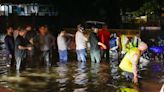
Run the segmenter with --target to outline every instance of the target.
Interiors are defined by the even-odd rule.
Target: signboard
[[[139,29],[144,30],[152,30],[150,31],[157,30],[161,30],[161,27],[157,26],[145,26],[147,27],[142,27]]]

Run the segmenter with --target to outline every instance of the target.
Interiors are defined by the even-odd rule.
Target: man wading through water
[[[125,75],[125,76],[129,81],[129,79],[133,79],[133,82],[136,84],[138,84],[138,71],[137,66],[140,56],[146,51],[148,47],[146,43],[142,42],[140,42],[137,49],[137,47],[132,48],[126,53],[119,66],[121,69],[122,70],[124,71]]]

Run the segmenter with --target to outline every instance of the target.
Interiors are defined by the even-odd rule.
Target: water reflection
[[[97,81],[98,75],[98,74],[100,67],[100,63],[91,63],[90,74],[91,78],[90,78],[93,84],[97,85],[98,83],[98,79]]]
[[[87,63],[79,62],[78,61],[78,66],[76,72],[78,72],[74,74],[74,83],[79,85],[83,85],[87,83],[88,81],[87,73],[86,69],[87,71],[86,64]]]
[[[87,91],[87,87],[86,87],[88,83],[88,79],[87,72],[88,71],[87,64],[83,62],[77,62],[77,68],[74,75],[73,74],[74,80],[74,82],[76,86],[80,86],[76,88],[72,91],[75,92],[87,92],[86,89]]]
[[[68,81],[67,75],[68,69],[66,64],[64,63],[58,63],[58,68],[57,66],[56,71],[57,73],[59,78],[55,80],[58,82],[59,82],[59,87],[63,87],[66,86],[66,82]]]
[[[142,73],[143,79],[141,79],[141,85],[142,87],[135,86],[130,82],[125,80],[120,74],[118,67],[118,63],[117,59],[111,59],[110,63],[103,62],[99,63],[88,63],[90,62],[85,63],[74,61],[72,61],[66,64],[67,63],[58,63],[52,67],[32,68],[27,68],[26,70],[14,72],[11,71],[11,72],[3,76],[1,76],[0,80],[0,84],[3,86],[11,88],[17,92],[146,92],[147,88],[151,87],[155,89],[157,86],[156,87],[155,85],[162,86],[157,84],[159,83],[158,82],[150,81],[147,82],[147,80],[151,80],[155,78],[158,74],[158,72],[161,79],[163,75],[161,71],[155,71],[157,75],[153,76],[154,75],[149,72],[152,72],[150,67],[150,71],[146,71]],[[158,64],[151,64],[156,66],[152,67],[154,70]],[[150,86],[153,85],[155,86],[155,87],[154,87]],[[162,81],[161,84],[163,83]]]

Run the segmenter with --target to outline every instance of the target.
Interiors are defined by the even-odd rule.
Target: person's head
[[[93,31],[93,32],[98,33],[98,28],[94,26],[91,28]]]
[[[6,28],[7,34],[12,34],[14,30],[13,31],[13,27],[9,26]]]
[[[20,30],[20,26],[16,26],[14,29],[14,32],[18,32]]]
[[[113,36],[113,32],[111,35],[110,33],[110,38],[114,37]]]
[[[44,24],[45,32],[48,32],[48,27],[49,26],[45,25]]]
[[[116,38],[117,36],[116,32],[115,34],[114,32],[113,37]]]
[[[148,47],[146,43],[142,42],[140,42],[138,46],[138,48],[141,52],[142,55],[145,51],[146,51]]]
[[[77,26],[77,30],[81,32],[85,31],[84,30],[84,27],[80,24],[78,25]]]
[[[62,29],[59,34],[60,36],[64,36],[66,32],[64,29]]]
[[[117,34],[120,38],[121,34],[119,31]]]
[[[26,25],[26,30],[28,31],[32,31],[32,26],[28,25]]]
[[[25,36],[27,32],[26,29],[26,27],[20,27],[19,32],[20,37],[21,36]]]
[[[46,26],[44,25],[43,25],[39,27],[39,31],[41,35],[45,35],[46,34],[48,30]]]

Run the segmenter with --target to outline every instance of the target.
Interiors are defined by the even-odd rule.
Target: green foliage
[[[157,0],[148,0],[150,1],[146,1],[138,10],[131,12],[132,15],[136,17],[138,16],[147,15],[158,14],[159,4]]]

